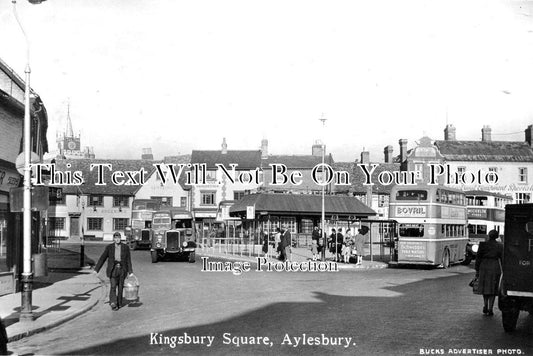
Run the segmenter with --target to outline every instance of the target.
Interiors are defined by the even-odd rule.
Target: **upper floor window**
[[[103,206],[103,196],[101,195],[90,195],[88,205],[91,206]]]
[[[128,207],[129,205],[129,197],[127,196],[114,196],[113,199],[113,206],[116,207]]]
[[[519,167],[521,168],[518,168],[519,173],[518,180],[521,183],[527,183],[527,168],[523,167]]]
[[[216,200],[215,199],[216,193],[213,191],[202,191],[201,194],[201,205],[214,205],[216,204]]]

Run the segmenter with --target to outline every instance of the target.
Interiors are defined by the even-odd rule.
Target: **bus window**
[[[399,235],[402,237],[423,237],[424,235],[424,225],[420,224],[400,224],[399,227]]]
[[[397,192],[396,197],[397,200],[418,200],[423,201],[427,200],[427,191],[423,190],[402,190]]]
[[[477,228],[477,233],[480,234],[487,234],[487,226],[485,225],[478,225]]]
[[[476,225],[468,224],[468,228],[469,234],[476,234]]]

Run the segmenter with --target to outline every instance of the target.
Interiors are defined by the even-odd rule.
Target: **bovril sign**
[[[395,216],[398,217],[426,217],[426,207],[424,206],[396,206],[395,209]]]

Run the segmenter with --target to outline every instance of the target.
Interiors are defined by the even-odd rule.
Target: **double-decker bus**
[[[465,264],[469,264],[476,255],[480,242],[486,240],[488,236],[488,232],[493,229],[498,231],[500,236],[504,236],[505,214],[505,206],[512,203],[512,197],[492,192],[476,190],[466,191],[467,212],[469,239],[466,250]]]
[[[131,248],[136,249],[139,247],[149,248],[151,244],[152,226],[152,219],[153,213],[159,209],[160,205],[159,201],[150,199],[135,199],[132,204],[131,227],[131,235],[126,238]]]
[[[196,247],[193,216],[189,211],[177,208],[168,208],[166,209],[154,212],[152,224],[153,233],[151,247],[151,255],[152,263],[155,263],[167,255],[173,255],[179,257],[186,257],[190,263],[195,262],[195,251]]]
[[[395,254],[397,260],[392,262],[400,264],[414,264],[440,266],[447,268],[453,263],[462,262],[465,258],[465,252],[468,239],[466,200],[464,192],[460,190],[436,185],[419,185],[417,186],[397,186],[392,189],[390,198],[389,217],[397,222],[397,241]]]

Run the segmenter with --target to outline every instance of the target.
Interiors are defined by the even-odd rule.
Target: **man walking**
[[[107,245],[105,249],[94,268],[95,273],[97,274],[107,259],[107,265],[106,274],[109,279],[110,277],[110,286],[109,299],[112,310],[117,310],[124,305],[122,304],[124,281],[127,275],[131,275],[133,273],[131,261],[130,250],[128,246],[121,243],[121,235],[118,231],[113,234],[114,243]]]

